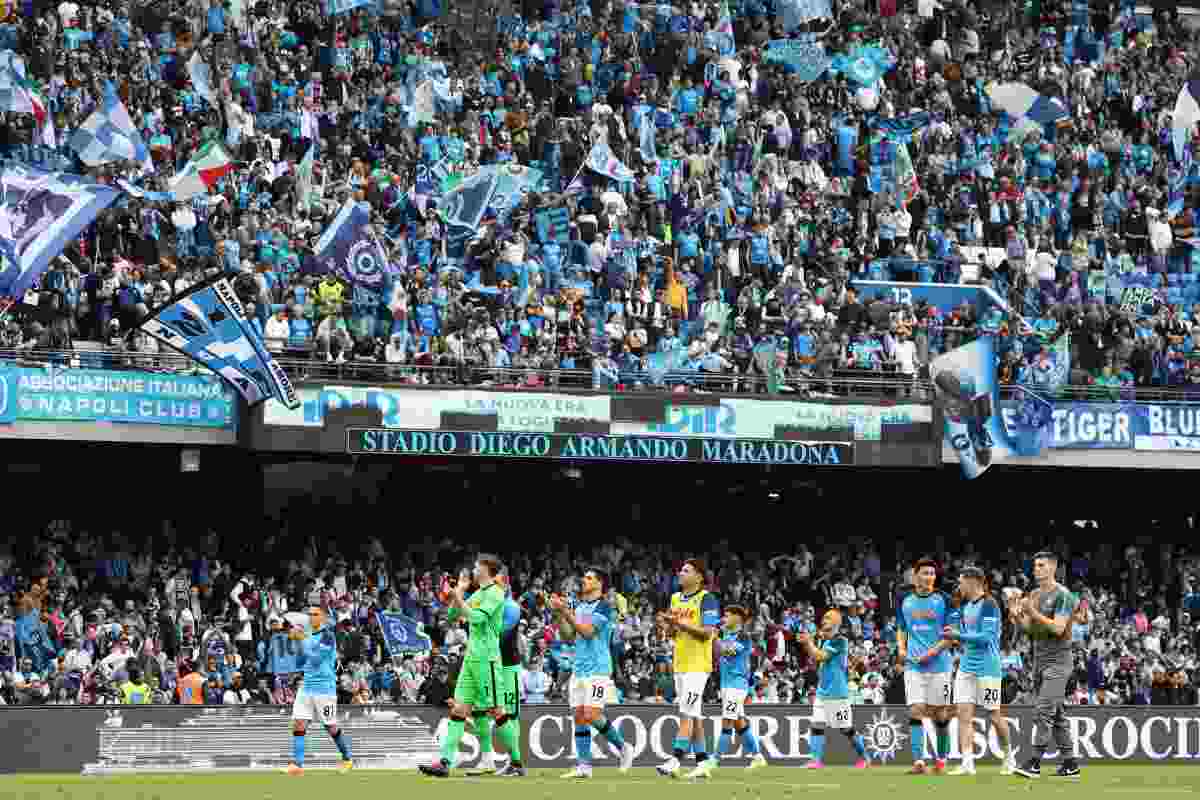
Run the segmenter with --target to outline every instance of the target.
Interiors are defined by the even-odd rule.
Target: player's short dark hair
[[[600,582],[602,592],[606,592],[609,588],[610,578],[608,574],[603,568],[594,565],[585,567],[582,574],[586,574],[591,573],[595,575]]]
[[[739,605],[728,605],[724,607],[726,612],[736,614],[741,617],[743,621],[748,622],[752,619],[753,615],[751,611],[746,607]]]
[[[918,572],[925,567],[931,567],[937,574],[939,571],[939,563],[931,557],[923,557],[914,564],[914,573]]]
[[[483,565],[489,570],[489,577],[493,578],[500,574],[504,568],[503,564],[497,555],[482,553],[477,558],[476,562]]]
[[[1058,555],[1051,551],[1045,550],[1037,553],[1033,556],[1033,560],[1045,560],[1054,562],[1055,564],[1059,563]]]
[[[704,560],[697,558],[689,558],[684,561],[684,564],[692,566],[695,571],[699,573],[703,581],[707,582],[708,576],[708,569]]]
[[[980,567],[973,565],[967,565],[961,570],[960,575],[962,577],[972,578],[982,580],[986,580],[986,574]]]

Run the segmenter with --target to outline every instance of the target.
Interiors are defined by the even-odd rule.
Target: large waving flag
[[[1026,118],[1041,124],[1050,124],[1069,116],[1069,111],[1060,99],[1042,94],[1025,83],[1014,83],[992,84],[987,90],[994,104],[1016,119]]]
[[[895,59],[887,49],[875,45],[857,47],[848,53],[834,56],[828,68],[830,72],[844,74],[848,80],[862,87],[873,87],[896,63]]]
[[[188,75],[194,89],[214,109],[219,107],[216,93],[214,89],[209,65],[201,57],[198,48],[187,63]]]
[[[893,141],[910,142],[914,133],[932,123],[932,116],[927,110],[894,118],[875,117],[869,121],[870,127],[885,132]]]
[[[197,285],[143,321],[140,329],[162,343],[184,354],[225,379],[253,406],[273,397],[290,409],[300,407],[300,400],[286,373],[274,360],[246,318],[244,308],[228,278],[221,277]]]
[[[24,164],[9,161],[0,170],[0,249],[5,258],[0,275],[0,296],[20,298],[28,291],[59,254],[106,208],[121,195],[118,189],[69,173],[43,171]]]
[[[1173,113],[1172,124],[1172,141],[1176,159],[1182,162],[1184,155],[1184,150],[1191,132],[1200,120],[1200,69],[1193,72],[1180,90]]]
[[[351,199],[347,201],[318,241],[314,249],[315,258],[325,271],[332,272],[352,285],[369,287],[373,289],[381,287],[385,280],[388,264],[386,253],[370,228],[371,205],[366,202],[357,202]]]
[[[634,173],[616,157],[607,143],[603,142],[597,142],[590,151],[585,165],[593,171],[619,182],[626,182],[634,180]]]
[[[906,206],[916,195],[920,188],[919,181],[906,144],[900,143],[897,147],[896,153],[895,176],[898,197],[896,202]]]
[[[153,168],[150,152],[111,82],[106,82],[101,106],[90,115],[71,137],[70,144],[85,164],[89,166],[97,166],[117,161],[131,161],[141,164],[146,171]]]
[[[495,189],[489,202],[489,211],[495,214],[496,219],[504,222],[528,192],[541,183],[543,171],[513,163],[503,164],[487,167],[494,171],[497,177]]]
[[[229,157],[218,143],[210,141],[197,152],[181,173],[171,180],[169,187],[172,195],[179,203],[200,195],[207,194],[220,178],[232,170],[232,163]]]
[[[498,179],[494,169],[483,169],[473,175],[464,179],[456,186],[444,192],[437,205],[438,211],[449,228],[450,237],[456,239],[472,235],[477,231],[497,186]]]

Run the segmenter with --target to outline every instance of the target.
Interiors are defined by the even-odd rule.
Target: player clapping
[[[973,720],[976,706],[989,712],[1005,755],[1002,768],[1003,774],[1012,774],[1016,767],[1008,726],[1001,704],[1002,675],[1000,662],[1001,610],[987,590],[987,579],[982,569],[969,565],[962,571],[959,581],[960,592],[967,604],[962,608],[960,627],[946,626],[943,633],[946,638],[962,643],[963,652],[954,687],[954,700],[957,707],[962,764],[949,774],[956,775],[972,775],[976,773],[974,761]]]
[[[851,704],[849,698],[849,642],[840,632],[842,617],[838,610],[830,610],[824,616],[818,632],[820,644],[815,643],[807,632],[797,633],[797,641],[818,664],[818,688],[813,710],[811,737],[812,761],[806,766],[810,769],[824,768],[825,725],[840,730],[850,741],[859,758],[854,768],[867,769],[869,763],[864,740],[854,729]]]
[[[753,676],[751,661],[753,644],[745,628],[752,616],[746,608],[734,605],[725,608],[722,619],[721,637],[719,641],[722,718],[722,730],[718,747],[718,756],[726,756],[734,750],[733,739],[735,735],[741,738],[746,752],[752,757],[747,769],[755,769],[767,766],[765,758],[761,753],[751,725],[745,714],[745,701],[751,687]]]

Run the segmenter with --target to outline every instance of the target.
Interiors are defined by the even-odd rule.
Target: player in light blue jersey
[[[752,618],[751,612],[742,606],[731,605],[725,607],[718,646],[720,657],[720,681],[722,712],[722,731],[718,746],[718,756],[726,756],[734,750],[733,739],[735,734],[741,738],[746,753],[752,757],[747,769],[755,769],[767,766],[767,761],[759,750],[758,743],[745,712],[745,702],[753,683],[752,651],[753,644],[745,628]]]
[[[289,635],[302,644],[298,661],[304,678],[292,707],[293,759],[287,769],[288,774],[299,775],[303,772],[307,726],[315,717],[320,720],[335,743],[342,757],[339,771],[349,771],[353,766],[350,744],[337,726],[337,647],[334,632],[322,607],[314,606],[309,611],[311,634],[307,636],[298,627]]]
[[[959,575],[959,592],[965,603],[961,611],[960,625],[948,625],[944,631],[945,638],[961,643],[962,653],[954,688],[954,698],[957,708],[962,764],[949,774],[956,775],[975,775],[973,723],[976,706],[988,710],[1004,753],[1003,774],[1013,774],[1016,766],[1007,723],[1001,704],[1002,675],[1000,657],[1002,622],[1000,607],[987,591],[987,579],[982,569],[969,565]]]
[[[813,759],[806,767],[810,769],[824,768],[825,725],[841,730],[851,742],[858,756],[855,769],[868,769],[869,761],[864,740],[854,729],[849,689],[849,642],[840,632],[842,617],[838,610],[829,610],[823,617],[818,633],[820,640],[819,646],[807,632],[800,632],[796,639],[812,659],[818,663],[818,690],[814,705],[810,738]]]
[[[573,609],[560,596],[551,597],[551,605],[559,621],[562,638],[576,641],[569,701],[574,713],[577,768],[561,777],[586,779],[592,777],[592,741],[593,731],[602,735],[620,755],[620,772],[627,772],[632,765],[634,751],[624,740],[619,730],[610,724],[604,713],[605,704],[616,694],[612,676],[611,632],[617,621],[617,610],[604,598],[608,575],[600,568],[589,568],[584,571],[579,599]]]
[[[952,713],[952,670],[948,643],[943,637],[943,630],[956,620],[949,596],[935,590],[938,564],[930,558],[919,560],[914,568],[915,591],[907,595],[901,602],[897,617],[898,668],[904,671],[906,701],[910,711],[910,731],[913,765],[910,774],[926,773],[924,719],[932,719],[937,733],[934,756],[934,771],[940,773],[945,769],[945,760],[950,751],[949,721]]]

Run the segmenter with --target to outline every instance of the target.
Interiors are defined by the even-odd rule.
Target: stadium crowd
[[[437,554],[387,551],[377,539],[355,552],[339,552],[333,543],[308,545],[302,556],[266,571],[203,555],[230,552],[215,532],[185,537],[168,525],[157,543],[93,535],[61,520],[28,549],[0,557],[0,669],[3,700],[11,704],[87,704],[133,702],[200,704],[289,704],[295,696],[295,661],[286,631],[307,622],[306,606],[320,603],[337,622],[340,703],[443,703],[452,693],[456,660],[465,645],[466,629],[446,623],[449,577],[472,558],[472,545],[443,542]],[[895,671],[895,604],[911,588],[913,555],[903,543],[880,546],[864,540],[850,545],[797,546],[783,553],[739,553],[723,541],[704,554],[714,566],[708,585],[723,601],[754,609],[755,703],[808,703],[816,686],[816,668],[795,641],[827,607],[841,607],[852,648],[852,698],[856,704],[903,703],[903,680]],[[1077,666],[1066,692],[1070,703],[1197,705],[1200,600],[1196,582],[1200,559],[1194,551],[1167,545],[1152,551],[1103,543],[1075,551],[1059,540],[1063,557],[1058,578],[1083,601],[1071,631]],[[571,599],[579,589],[581,564],[600,564],[615,576],[609,599],[622,615],[612,641],[618,691],[623,702],[672,701],[671,650],[655,629],[654,614],[669,602],[683,554],[619,538],[589,553],[564,547],[503,554],[519,605],[523,703],[562,702],[571,664],[571,648],[558,639],[548,597],[554,592]],[[997,601],[1004,603],[1030,586],[1030,553],[1009,549],[985,554],[960,547],[941,555],[941,587],[951,590],[958,570],[969,564],[986,565]],[[401,612],[420,622],[431,638],[428,651],[389,654],[373,611]],[[1005,702],[1029,703],[1028,642],[1006,627],[1003,644]],[[47,578],[41,611],[25,617],[31,585]]]
[[[1171,109],[1195,58],[1195,25],[1174,12],[1152,19],[1129,0],[974,4],[962,0],[870,3],[746,0],[669,5],[608,1],[464,6],[437,3],[203,2],[42,4],[10,3],[0,42],[24,58],[29,81],[44,97],[57,135],[52,149],[34,115],[8,113],[0,124],[0,153],[139,187],[100,217],[7,316],[5,348],[63,351],[85,342],[155,355],[154,340],[128,335],[146,313],[215,271],[233,271],[262,336],[276,352],[324,361],[383,361],[409,380],[495,380],[487,368],[590,368],[599,387],[662,380],[667,372],[772,375],[776,387],[844,370],[916,376],[931,357],[982,331],[1007,336],[1006,379],[1042,381],[1060,337],[1070,334],[1071,383],[1109,395],[1136,386],[1190,386],[1200,379],[1194,328],[1199,292],[1190,142],[1181,163],[1171,150]],[[312,248],[347,196],[368,201],[391,262],[386,296],[320,273]],[[483,166],[517,162],[543,174],[514,207],[489,210],[467,244],[450,242],[437,201]],[[103,98],[111,80],[153,155],[153,175],[125,160],[85,169],[68,142]],[[969,307],[937,307],[852,289],[859,279],[983,282],[1007,299],[1026,324],[978,318]],[[232,163],[211,194],[178,204],[156,195],[211,140],[225,145]],[[1064,104],[1067,117],[1044,126],[1000,112],[988,91],[994,82],[1020,82]],[[215,109],[187,63],[195,52],[209,65]],[[438,364],[482,368],[417,374],[402,367]],[[597,169],[589,158],[599,144],[614,159]]]

